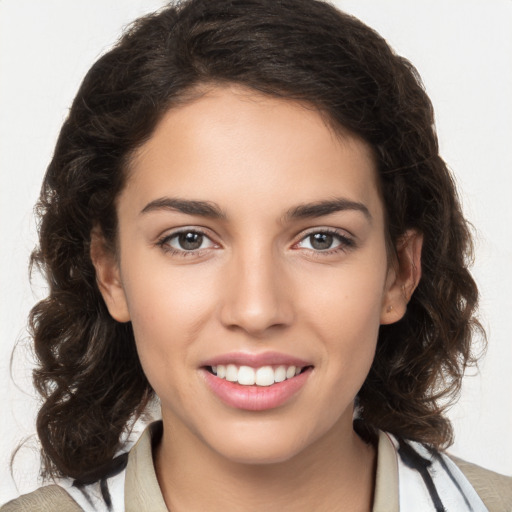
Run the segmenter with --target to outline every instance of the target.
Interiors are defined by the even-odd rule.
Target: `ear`
[[[423,241],[423,235],[415,230],[408,230],[399,240],[396,249],[396,261],[389,267],[386,285],[386,289],[382,306],[381,315],[381,324],[389,324],[399,321],[405,314],[408,303],[421,278],[421,253]]]
[[[96,282],[105,302],[111,316],[119,322],[126,322],[130,321],[130,317],[117,259],[113,251],[107,247],[103,234],[99,228],[94,228],[91,232],[90,257],[96,272]]]

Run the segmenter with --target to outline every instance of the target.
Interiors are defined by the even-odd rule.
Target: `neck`
[[[227,512],[243,510],[248,512],[273,511],[285,512],[310,511],[324,512],[346,511],[369,512],[372,506],[376,463],[375,448],[362,441],[350,425],[336,425],[327,434],[300,453],[283,462],[267,464],[243,464],[229,460],[212,450],[190,432],[181,432],[173,428],[165,428],[162,440],[155,452],[155,466],[161,490],[168,509],[173,512],[197,512],[205,510],[212,512]]]

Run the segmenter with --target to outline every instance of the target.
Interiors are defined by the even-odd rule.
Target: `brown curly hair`
[[[187,0],[135,21],[115,47],[96,62],[82,83],[62,130],[44,180],[38,207],[40,219],[39,244],[32,257],[49,282],[49,295],[32,309],[30,320],[39,365],[34,372],[34,382],[44,401],[37,418],[37,429],[42,446],[43,476],[68,476],[88,483],[111,472],[114,456],[122,447],[122,436],[130,424],[143,413],[153,393],[138,360],[131,324],[118,323],[110,317],[97,286],[90,254],[91,229],[100,227],[113,252],[116,247],[116,198],[123,187],[126,169],[133,152],[149,138],[165,111],[190,98],[190,91],[202,84],[236,83],[270,95],[307,102],[328,118],[332,124],[369,142],[375,153],[387,218],[388,237],[394,246],[407,229],[414,228],[423,234],[422,277],[402,321],[380,328],[375,361],[357,399],[365,425],[440,448],[450,444],[453,430],[443,413],[449,399],[457,395],[465,367],[473,360],[471,345],[473,331],[480,328],[474,317],[478,294],[476,286],[467,268],[471,258],[471,240],[448,168],[439,155],[432,107],[414,66],[393,52],[383,38],[360,21],[319,0]]]

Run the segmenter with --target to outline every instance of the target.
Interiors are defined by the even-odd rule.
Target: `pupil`
[[[179,236],[179,243],[182,248],[186,250],[192,250],[200,248],[202,244],[203,239],[203,235],[197,233],[190,232],[186,233],[181,233]]]
[[[311,246],[315,249],[322,250],[328,249],[331,247],[333,240],[333,235],[328,234],[324,233],[316,233],[310,237],[311,242]]]

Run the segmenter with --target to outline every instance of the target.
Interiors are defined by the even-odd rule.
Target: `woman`
[[[40,364],[34,378],[45,401],[37,417],[45,476],[64,480],[5,506],[2,510],[214,510],[455,510],[502,510],[512,504],[510,480],[448,457],[440,451],[451,443],[451,426],[442,413],[447,398],[457,392],[465,365],[470,363],[477,289],[466,267],[471,242],[450,175],[438,153],[432,108],[412,65],[393,54],[383,39],[369,28],[324,3],[307,0],[270,1],[193,0],[138,21],[115,48],[97,62],[86,77],[64,125],[41,191],[40,247],[33,257],[47,275],[51,295],[32,310],[34,341]],[[162,420],[149,428],[128,455],[122,437],[156,394],[162,406]]]

